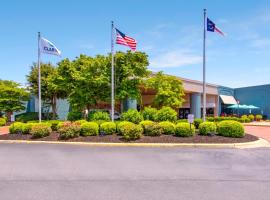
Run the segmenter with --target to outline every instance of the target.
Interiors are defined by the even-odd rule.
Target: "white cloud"
[[[202,57],[197,55],[195,55],[188,51],[178,50],[173,50],[175,51],[170,51],[157,55],[151,59],[150,60],[150,67],[155,68],[171,68],[189,65],[198,64],[202,62]]]

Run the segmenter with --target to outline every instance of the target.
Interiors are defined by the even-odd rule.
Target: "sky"
[[[165,1],[149,0],[116,0],[112,1],[104,0],[81,0],[59,1],[51,0],[41,1],[31,0],[25,1],[17,0],[1,1],[0,14],[0,79],[13,80],[22,84],[26,84],[26,76],[29,72],[31,64],[37,61],[37,32],[40,31],[42,36],[54,43],[62,53],[61,58],[42,54],[42,62],[51,62],[55,64],[64,58],[74,59],[81,54],[92,56],[99,54],[106,54],[110,52],[111,28],[112,19],[116,27],[124,33],[138,40],[137,50],[146,52],[149,56],[149,69],[166,73],[189,79],[202,80],[203,18],[203,9],[207,8],[207,16],[227,35],[224,37],[217,33],[207,32],[206,47],[206,82],[235,88],[255,85],[270,84],[270,0],[170,0]],[[119,51],[125,51],[129,49],[116,44],[115,49]]]

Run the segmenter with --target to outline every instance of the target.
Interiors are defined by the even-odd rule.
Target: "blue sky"
[[[207,0],[169,0],[165,1],[145,0],[122,0],[108,1],[104,0],[94,1],[81,0],[71,1],[57,1],[53,0],[39,1],[30,0],[26,1],[10,0],[1,3],[0,18],[0,79],[14,80],[24,84],[31,65],[37,58],[37,31],[41,32],[43,36],[55,44],[62,52],[62,58],[67,58],[73,59],[82,53],[92,56],[99,54],[107,54],[110,50],[110,21],[114,20],[117,28],[138,41],[138,50],[146,52],[149,56],[150,64],[149,68],[154,71],[162,70],[166,73],[197,80],[202,80],[202,58],[203,8],[207,8],[208,16],[227,36],[223,37],[216,33],[207,32],[207,82],[227,86],[236,87],[265,84],[269,84],[270,64],[270,2],[266,0],[221,0],[217,1]],[[41,61],[46,62],[50,61],[54,63],[61,61],[58,57],[43,55]],[[127,48],[117,45],[116,50],[126,51]]]

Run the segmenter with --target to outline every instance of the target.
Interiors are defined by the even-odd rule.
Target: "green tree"
[[[140,87],[142,84],[144,79],[148,77],[150,73],[150,72],[147,68],[148,64],[149,65],[147,53],[137,51],[135,52],[127,51],[126,53],[122,52],[116,52],[115,57],[115,90],[116,100],[120,101],[125,99],[128,98],[140,99],[141,95],[141,92]],[[108,73],[109,77],[112,73],[109,71]],[[110,66],[109,66],[109,70],[111,70]]]
[[[173,76],[165,75],[161,72],[159,72],[153,76],[146,81],[146,87],[149,88],[153,89],[157,92],[154,99],[154,103],[156,107],[168,106],[173,108],[177,108],[181,107],[184,101],[184,90],[182,82],[180,79]]]
[[[58,84],[57,79],[58,75],[58,71],[57,68],[50,63],[41,63],[41,97],[45,104],[47,104],[46,103],[50,105],[52,109],[53,119],[57,118],[56,117],[57,109],[57,105],[56,103],[58,98],[65,98],[66,96],[66,90],[62,89]],[[27,74],[27,78],[29,85],[30,91],[37,96],[38,96],[38,68],[36,64],[35,63],[31,66],[31,70],[29,74],[28,76]]]
[[[20,84],[17,83],[12,81],[0,80],[0,110],[1,112],[5,112],[7,116],[9,121],[10,121],[10,117],[13,112],[16,111],[20,111],[25,109],[25,105],[24,107],[25,101],[29,101],[29,94],[25,88],[20,87]]]

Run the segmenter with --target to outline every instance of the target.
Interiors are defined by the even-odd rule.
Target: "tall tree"
[[[57,118],[56,117],[57,111],[57,106],[56,102],[58,98],[65,98],[66,96],[66,90],[63,90],[57,85],[56,78],[58,74],[57,68],[50,63],[41,63],[41,97],[44,102],[44,103],[48,103],[50,105],[52,109],[53,119]],[[31,70],[28,76],[27,77],[28,83],[29,83],[30,91],[37,96],[38,96],[38,68],[36,64],[35,63],[31,66]]]
[[[28,91],[24,88],[20,87],[20,84],[16,83],[17,82],[10,81],[0,80],[0,110],[1,112],[5,112],[7,116],[9,121],[10,121],[10,117],[13,112],[16,111],[20,111],[25,109],[25,108],[24,104],[26,103],[24,102],[29,100],[29,95]]]
[[[181,107],[184,101],[184,90],[182,81],[178,78],[173,76],[165,75],[161,72],[159,72],[153,76],[146,81],[146,87],[154,89],[156,92],[155,98],[154,99],[154,103],[156,107],[169,106],[173,108],[177,108]]]

